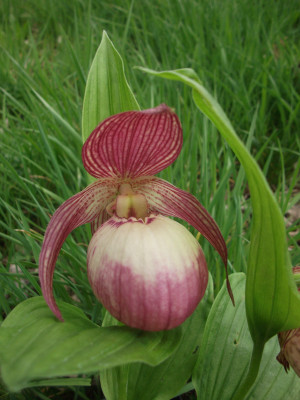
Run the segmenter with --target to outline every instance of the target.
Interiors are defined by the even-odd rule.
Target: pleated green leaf
[[[139,110],[139,106],[127,82],[124,71],[124,65],[121,57],[104,30],[101,42],[93,61],[88,75],[83,103],[82,120],[82,137],[84,142],[99,123],[111,115],[130,110]]]
[[[58,321],[50,310],[42,297],[34,297],[19,304],[8,316],[0,327],[0,366],[2,378],[9,391],[18,391],[24,388],[39,385],[39,381],[46,385],[45,379],[51,379],[57,377],[67,377],[72,375],[93,373],[103,369],[133,362],[144,362],[150,365],[157,365],[171,355],[178,345],[181,337],[181,328],[170,331],[154,332],[146,332],[126,327],[100,327],[91,322],[78,308],[62,302],[58,305],[62,311],[65,322]]]
[[[231,400],[240,384],[247,374],[249,363],[249,354],[252,348],[252,341],[247,324],[245,309],[245,275],[240,273],[230,275],[230,280],[235,298],[236,306],[232,307],[225,284],[217,296],[209,314],[193,376],[193,382],[198,395],[198,400]],[[280,349],[277,338],[273,337],[265,346],[264,355],[256,382],[245,398],[247,400],[263,399],[268,400],[295,400],[299,399],[300,389],[300,380],[292,370],[287,374],[282,366],[277,362],[276,357]]]
[[[270,189],[262,172],[254,159],[237,135],[229,120],[218,103],[202,85],[196,73],[191,69],[157,72],[152,70],[141,68],[145,72],[164,78],[183,82],[193,89],[193,97],[196,105],[214,124],[233,150],[244,168],[248,180],[253,211],[253,219],[251,235],[251,242],[247,273],[246,296],[246,309],[249,328],[254,342],[263,345],[267,340],[280,331],[300,327],[300,297],[293,279],[287,247],[286,234],[283,216],[274,196]]]
[[[104,393],[107,400],[117,400],[121,399],[125,400],[168,400],[174,397],[185,384],[191,376],[197,358],[206,320],[213,301],[213,285],[212,278],[210,277],[207,289],[204,297],[193,314],[181,326],[183,333],[180,343],[175,352],[166,360],[157,366],[154,367],[140,363],[136,363],[103,371],[100,375],[101,385]],[[110,324],[114,321],[109,316],[106,320],[106,324]]]

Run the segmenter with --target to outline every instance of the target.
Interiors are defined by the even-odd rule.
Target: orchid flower
[[[194,196],[153,175],[172,164],[180,153],[183,139],[181,124],[176,114],[164,103],[158,107],[142,111],[129,111],[114,115],[101,122],[94,130],[84,144],[82,151],[83,164],[88,173],[98,179],[86,188],[63,203],[54,213],[46,230],[39,262],[39,274],[43,296],[56,317],[63,321],[62,316],[53,296],[53,275],[56,261],[63,243],[71,231],[82,224],[91,223],[93,236],[89,245],[87,257],[88,278],[94,293],[106,309],[118,320],[134,328],[156,331],[172,328],[182,323],[194,310],[206,291],[208,272],[204,255],[199,243],[187,229],[167,216],[181,218],[196,228],[215,248],[227,266],[227,251],[225,242],[215,221]],[[232,297],[226,268],[227,286]]]

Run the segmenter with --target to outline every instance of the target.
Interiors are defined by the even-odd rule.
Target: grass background
[[[37,270],[39,252],[49,217],[61,203],[87,185],[86,175],[81,162],[81,113],[86,77],[104,28],[124,59],[127,78],[142,108],[148,108],[164,102],[175,108],[182,122],[184,135],[183,151],[177,161],[160,175],[174,184],[195,194],[217,221],[228,244],[230,271],[245,271],[251,224],[251,211],[244,173],[235,157],[208,120],[199,113],[193,104],[190,91],[178,83],[160,80],[133,69],[137,65],[159,70],[189,67],[194,69],[225,110],[237,131],[261,166],[287,218],[287,236],[293,265],[300,264],[299,243],[300,237],[296,206],[299,201],[300,105],[300,48],[300,11],[297,0],[286,2],[249,0],[151,0],[138,1],[54,0],[2,0],[0,4],[0,108],[1,112],[0,143],[0,321],[17,304],[28,297],[40,294]],[[86,251],[90,236],[89,226],[78,228],[67,240],[58,261],[54,280],[55,296],[79,306],[96,322],[101,322],[104,312],[93,296],[86,277]],[[11,395],[0,389],[0,399],[30,399],[34,398],[87,399],[101,398],[101,390],[96,380],[92,388],[38,388]],[[207,243],[201,239],[217,292],[225,278],[220,258]]]

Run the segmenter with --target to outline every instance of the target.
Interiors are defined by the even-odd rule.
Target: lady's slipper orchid
[[[194,196],[153,175],[170,165],[179,155],[182,145],[182,130],[177,114],[163,104],[155,108],[142,111],[130,111],[111,116],[102,122],[92,133],[83,146],[82,157],[85,169],[98,180],[62,204],[53,215],[47,228],[39,260],[39,273],[43,295],[54,314],[62,321],[62,316],[55,302],[52,290],[53,276],[56,261],[63,242],[71,231],[82,224],[91,223],[93,235],[88,251],[88,277],[94,293],[113,316],[132,327],[147,330],[170,329],[180,324],[192,313],[204,294],[207,284],[208,274],[205,259],[200,245],[186,228],[165,216],[177,217],[185,220],[205,236],[220,254],[226,267],[227,261],[227,251],[225,242],[216,223]],[[232,294],[227,276],[227,286],[232,299]]]

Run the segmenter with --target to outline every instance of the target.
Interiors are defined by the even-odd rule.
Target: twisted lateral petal
[[[207,211],[193,195],[174,186],[162,179],[154,177],[136,180],[132,185],[133,189],[137,192],[144,194],[151,210],[166,215],[181,218],[190,224],[200,232],[214,247],[220,255],[224,263],[226,271],[227,289],[234,305],[234,300],[228,277],[227,264],[227,249],[226,244],[217,224]]]
[[[148,175],[153,175],[164,169],[172,163],[179,155],[182,145],[182,129],[177,116],[167,105],[163,104],[155,108],[142,111],[131,111],[113,115],[105,120],[94,130],[85,143],[82,150],[82,157],[85,168],[89,174],[97,178],[104,177],[114,177],[131,178]]]
[[[91,222],[91,229],[92,235],[94,234],[99,227],[109,219],[112,217],[107,213],[106,209],[103,209],[94,221]]]
[[[56,211],[52,217],[46,230],[39,260],[39,276],[43,295],[49,307],[58,318],[62,321],[62,317],[54,299],[52,286],[53,284],[53,276],[55,265],[58,255],[63,243],[70,232],[79,226],[92,221],[104,210],[107,205],[115,196],[117,188],[113,181],[104,180],[95,182],[79,193],[73,196],[63,203]]]

